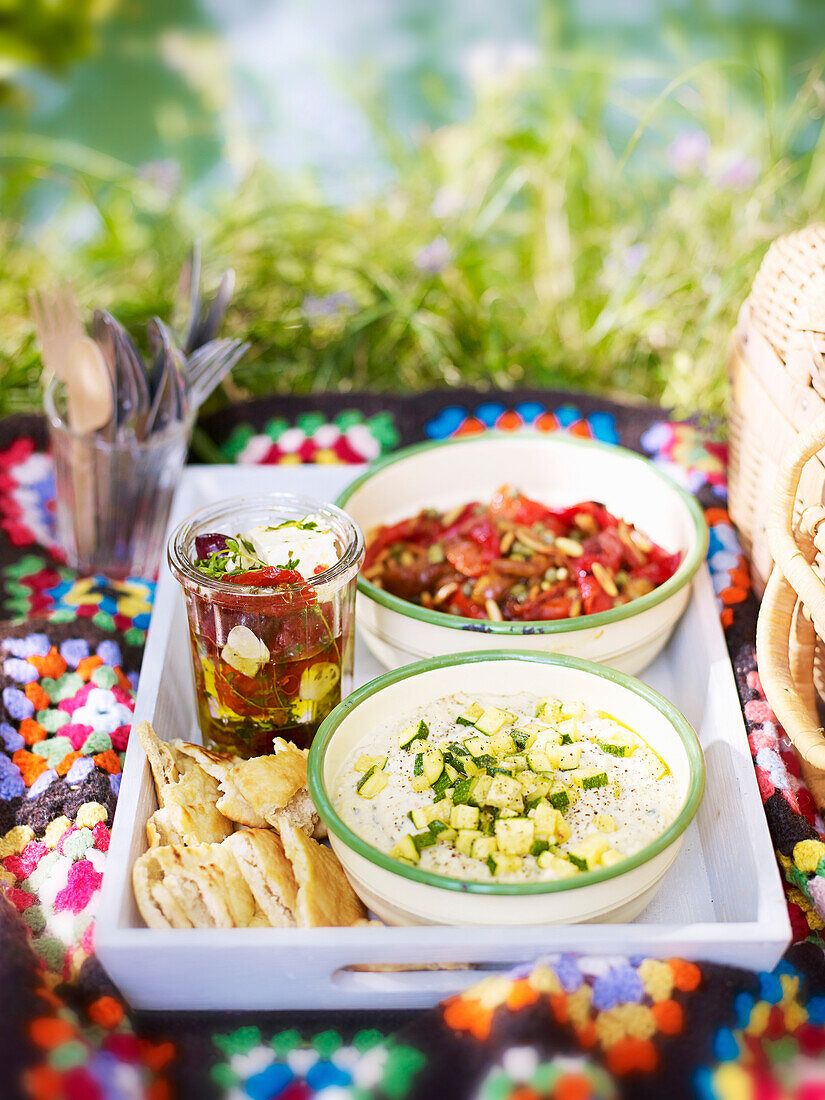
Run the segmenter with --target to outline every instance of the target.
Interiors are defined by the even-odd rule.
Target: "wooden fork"
[[[65,383],[67,395],[67,410],[69,425],[76,432],[84,434],[98,430],[109,422],[113,414],[113,397],[111,380],[102,352],[96,343],[87,335],[70,287],[65,285],[50,293],[43,290],[30,293],[29,300],[45,368]]]

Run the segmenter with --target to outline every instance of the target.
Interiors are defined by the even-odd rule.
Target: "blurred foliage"
[[[236,267],[238,288],[225,334],[244,335],[253,346],[219,400],[251,394],[363,388],[406,390],[435,386],[558,386],[670,403],[682,412],[722,412],[726,401],[725,352],[729,333],[765,248],[772,238],[820,216],[825,180],[822,64],[814,65],[793,97],[783,94],[775,66],[716,61],[701,64],[670,85],[653,69],[642,84],[607,62],[505,51],[474,73],[475,108],[466,120],[422,135],[412,149],[388,130],[382,135],[394,165],[394,183],[384,196],[342,209],[327,204],[310,179],[284,179],[260,166],[207,208],[197,207],[162,164],[138,172],[111,158],[49,139],[0,138],[0,158],[18,181],[61,180],[68,198],[37,230],[7,219],[0,227],[4,279],[0,283],[0,412],[37,406],[38,362],[25,300],[29,287],[70,277],[84,308],[107,307],[138,333],[152,314],[170,315],[179,271],[194,235],[202,239],[212,285],[226,263]],[[620,110],[637,130],[620,149],[608,141],[605,116]]]
[[[26,98],[21,79],[32,67],[58,74],[70,64],[87,55],[96,47],[98,26],[115,10],[118,0],[4,0],[0,5],[0,104],[22,104]]]

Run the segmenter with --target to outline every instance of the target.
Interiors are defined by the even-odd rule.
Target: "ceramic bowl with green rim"
[[[682,561],[674,576],[648,594],[606,612],[552,621],[518,622],[480,621],[427,608],[390,594],[359,576],[356,623],[372,653],[388,668],[460,650],[486,650],[511,645],[539,652],[559,652],[601,662],[634,675],[653,660],[665,644],[690,598],[691,582],[707,551],[707,529],[698,502],[651,462],[623,448],[565,435],[489,433],[441,443],[415,445],[376,463],[342,493],[336,502],[366,531],[416,515],[425,507],[445,511],[472,501],[487,502],[498,487],[506,484],[549,506],[566,507],[586,499],[602,502],[613,514],[632,523],[669,552],[681,551]]]
[[[686,830],[699,808],[704,788],[704,757],[693,729],[673,705],[643,683],[605,666],[566,656],[501,650],[447,655],[383,674],[351,694],[322,724],[309,752],[309,793],[329,831],[330,842],[357,894],[379,917],[391,924],[518,925],[632,920],[650,902],[678,853]],[[379,728],[398,717],[400,728],[405,718],[434,702],[460,692],[500,696],[504,706],[507,697],[522,692],[586,704],[607,712],[639,734],[666,763],[677,783],[679,811],[663,832],[635,854],[614,865],[551,881],[517,883],[476,882],[431,872],[394,858],[369,842],[346,825],[336,807],[345,766]]]

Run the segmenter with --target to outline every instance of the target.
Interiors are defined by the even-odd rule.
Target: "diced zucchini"
[[[416,863],[419,861],[419,851],[414,842],[412,836],[408,834],[400,839],[390,850],[389,855],[394,858],[401,859],[409,862]]]
[[[491,752],[497,756],[508,756],[516,751],[516,744],[510,733],[503,729],[490,736],[489,745]]]
[[[539,773],[545,773],[554,770],[554,764],[549,754],[545,751],[531,749],[526,756],[527,762],[532,771]]]
[[[489,810],[483,810],[480,812],[479,825],[479,830],[486,836],[493,836],[494,832],[495,818],[493,812]]]
[[[581,743],[568,746],[561,746],[558,750],[558,766],[559,770],[568,771],[578,768],[583,750]]]
[[[471,855],[473,842],[481,837],[481,833],[476,830],[458,830],[454,844],[455,848],[463,854],[467,856]]]
[[[546,870],[552,870],[558,878],[563,878],[571,877],[576,874],[579,870],[585,868],[578,868],[569,860],[549,851],[542,853],[538,858],[538,864],[541,869]]]
[[[486,753],[488,748],[488,744],[486,740],[480,737],[475,737],[466,738],[463,744],[472,757],[478,757]]]
[[[571,792],[563,786],[557,785],[547,793],[546,798],[551,806],[562,813],[568,809],[572,803]]]
[[[462,759],[464,773],[470,777],[477,776],[483,773],[484,769],[477,764],[477,762],[470,757],[466,757]]]
[[[486,753],[474,758],[474,761],[479,768],[482,769],[488,770],[496,767],[498,763],[497,758],[492,755]]]
[[[426,740],[429,736],[429,728],[424,720],[421,720],[418,725],[417,734],[417,738]]]
[[[586,858],[581,857],[573,852],[567,853],[567,858],[570,862],[577,870],[582,871],[588,870],[588,864]]]
[[[601,865],[605,867],[613,866],[623,861],[626,857],[614,848],[609,848],[601,855]]]
[[[453,800],[456,805],[461,805],[469,803],[471,787],[473,779],[468,777],[458,781],[455,786]]]
[[[584,861],[588,870],[598,866],[604,853],[610,848],[609,842],[604,837],[597,834],[592,834],[586,838],[569,853],[570,858],[576,857]]]
[[[436,799],[440,799],[446,796],[448,791],[452,791],[451,782],[445,771],[440,776],[432,785],[433,792]]]
[[[429,750],[430,746],[428,742],[424,739],[417,737],[407,746],[407,751],[418,754],[419,753],[423,753]]]
[[[451,783],[454,783],[460,779],[460,774],[453,765],[449,763],[445,760],[444,767],[445,774],[447,775]]]
[[[472,702],[462,713],[457,716],[456,722],[461,725],[475,725],[477,719],[481,717],[483,713],[483,709],[478,703]]]
[[[514,728],[510,730],[510,735],[514,741],[518,750],[521,751],[526,749],[529,738],[529,734],[521,729]]]
[[[444,761],[442,752],[438,749],[433,748],[423,754],[422,759],[423,772],[426,775],[430,785],[434,785],[441,775],[444,769]]]
[[[500,851],[516,855],[524,855],[529,853],[534,839],[534,828],[533,823],[530,819],[522,817],[503,820],[499,819],[495,825],[495,836]]]
[[[495,816],[496,820],[504,820],[520,816],[524,812],[508,807],[496,811]]]
[[[553,722],[558,715],[562,706],[561,701],[552,697],[546,697],[538,703],[535,716]]]
[[[572,778],[575,784],[585,790],[602,787],[608,785],[608,776],[606,771],[593,767],[588,768],[580,768]]]
[[[471,804],[480,807],[486,805],[486,797],[489,791],[493,781],[492,777],[488,775],[483,774],[475,777],[470,782],[467,801]]]
[[[565,702],[561,704],[560,712],[563,717],[568,718],[580,719],[584,717],[585,711],[585,705],[581,702]]]
[[[374,765],[361,779],[355,787],[360,796],[366,798],[372,798],[382,790],[387,785],[388,779],[387,774]]]
[[[374,766],[383,769],[387,762],[388,757],[372,756],[363,753],[357,760],[355,764],[355,770],[361,772],[367,772]]]
[[[467,805],[455,805],[450,816],[450,826],[455,829],[477,829],[479,818],[479,808]]]
[[[418,723],[409,723],[399,734],[399,747],[403,749],[408,748],[417,737]]]
[[[485,734],[490,735],[497,733],[508,721],[508,712],[502,710],[496,707],[485,708],[482,714],[475,722],[476,729]]]
[[[471,854],[472,858],[485,860],[493,853],[497,851],[497,841],[495,837],[481,836],[474,839],[471,849]]]
[[[520,810],[523,806],[523,799],[520,784],[513,778],[500,774],[493,777],[490,787],[485,798],[485,804],[496,807]]]
[[[423,829],[427,827],[431,819],[430,811],[432,807],[426,807],[412,810],[409,815],[413,825],[418,829]]]
[[[452,800],[443,797],[440,801],[434,802],[431,806],[427,808],[430,816],[430,820],[440,819],[446,821],[449,819],[453,806]]]
[[[522,754],[516,754],[506,758],[506,759],[501,762],[514,773],[524,772],[528,768],[526,757]]]
[[[509,853],[495,852],[488,857],[487,862],[492,874],[496,876],[503,874],[516,873],[522,869],[523,861],[519,855]]]
[[[412,840],[419,853],[424,849],[437,844],[437,835],[428,829],[428,830],[412,835]]]
[[[461,757],[465,757],[469,755],[469,753],[466,747],[462,742],[456,741],[448,743],[447,748],[449,751]]]
[[[531,845],[529,854],[537,858],[544,853],[548,851],[550,846],[548,841],[545,839],[535,839]]]
[[[617,825],[615,819],[609,814],[600,813],[595,816],[593,820],[593,824],[598,831],[602,832],[613,832],[617,830]]]
[[[524,748],[529,750],[540,740],[542,744],[549,744],[558,743],[560,736],[553,726],[538,722],[531,722],[523,725],[523,730],[528,736],[527,742]]]
[[[423,753],[418,753],[415,757],[413,767],[413,776],[419,776],[423,774]]]
[[[638,746],[636,741],[631,736],[617,732],[598,736],[594,738],[596,745],[604,752],[617,757],[628,757],[635,751]]]
[[[450,827],[446,822],[440,819],[434,819],[429,822],[427,826],[431,832],[437,835],[449,829]]]
[[[541,801],[531,813],[536,835],[546,837],[560,844],[569,839],[571,832],[570,827],[558,810],[554,808],[546,801]]]
[[[418,775],[413,775],[411,779],[411,785],[413,790],[420,793],[426,790],[430,787],[430,783],[427,777],[423,771]]]
[[[443,751],[444,762],[455,770],[456,774],[466,775],[465,764],[465,758],[458,756],[448,749]]]
[[[562,720],[556,723],[556,728],[561,737],[561,744],[568,744],[582,740],[577,720],[571,718]]]

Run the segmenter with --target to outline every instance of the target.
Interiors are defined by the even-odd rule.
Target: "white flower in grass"
[[[420,249],[414,259],[414,264],[421,272],[434,275],[442,272],[450,262],[451,252],[449,244],[443,236],[439,236]]]
[[[667,153],[669,163],[674,174],[680,176],[688,176],[702,173],[706,170],[710,145],[710,139],[704,131],[698,130],[686,130],[677,136],[668,148]]]

